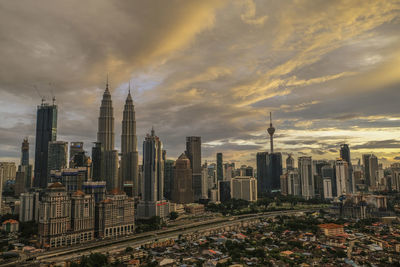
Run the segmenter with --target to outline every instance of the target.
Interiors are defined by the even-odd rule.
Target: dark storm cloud
[[[376,149],[376,148],[380,149],[385,148],[400,148],[400,142],[399,140],[391,139],[390,140],[374,141],[367,142],[363,144],[359,145],[353,146],[353,149]]]
[[[96,137],[98,112],[106,73],[110,74],[115,120],[116,146],[119,147],[122,110],[126,94],[128,81],[132,79],[137,121],[138,143],[139,149],[145,134],[154,126],[171,158],[176,158],[185,148],[185,136],[200,135],[204,143],[217,144],[203,148],[203,157],[215,159],[215,151],[223,151],[227,160],[254,161],[256,151],[268,149],[268,114],[272,110],[278,149],[301,154],[301,148],[308,154],[335,153],[339,143],[346,137],[357,144],[374,140],[355,140],[362,129],[390,128],[389,132],[394,136],[400,131],[396,117],[400,117],[397,98],[400,74],[396,72],[400,57],[398,53],[398,3],[394,1],[345,1],[341,2],[313,1],[286,2],[278,1],[120,1],[116,2],[92,0],[86,2],[78,1],[17,1],[0,3],[0,105],[1,131],[10,129],[10,133],[0,137],[0,157],[9,157],[8,151],[16,149],[15,158],[19,153],[18,147],[23,136],[34,135],[35,106],[41,102],[32,85],[37,85],[39,92],[49,99],[53,90],[59,106],[59,121],[58,138],[68,141],[83,140],[88,151]],[[349,132],[335,137],[335,130],[345,130]],[[318,135],[318,129],[326,129],[330,134]],[[330,10],[322,17],[321,10]],[[5,115],[13,115],[4,122]]]

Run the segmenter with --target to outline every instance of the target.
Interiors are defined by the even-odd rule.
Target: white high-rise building
[[[298,162],[298,170],[300,179],[302,196],[307,199],[309,199],[313,198],[315,194],[314,191],[314,184],[312,162],[312,157],[299,157]]]
[[[327,199],[331,199],[333,198],[332,191],[332,183],[331,179],[327,178],[325,178],[324,177],[323,182],[324,198]]]
[[[26,222],[34,220],[34,209],[35,193],[29,192],[31,193],[22,193],[20,196],[20,206],[19,221],[22,222]]]
[[[254,177],[246,176],[239,176],[231,179],[231,197],[235,199],[241,199],[249,201],[257,201],[257,181]]]
[[[288,195],[293,195],[297,196],[301,195],[301,186],[298,172],[296,171],[289,171],[288,174]]]
[[[336,161],[336,178],[337,192],[337,196],[339,196],[339,197],[348,193],[351,192],[348,187],[349,174],[348,169],[348,164],[345,160],[340,159]]]

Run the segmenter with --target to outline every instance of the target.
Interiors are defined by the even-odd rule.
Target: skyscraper
[[[69,154],[70,166],[71,164],[71,163],[74,159],[75,155],[79,154],[83,152],[84,152],[83,146],[83,142],[72,142],[71,141],[69,150]]]
[[[111,95],[109,89],[108,79],[107,78],[106,88],[103,94],[103,98],[101,104],[100,111],[100,115],[98,121],[98,125],[97,142],[101,143],[103,147],[104,151],[109,151],[114,150],[114,122],[112,102]]]
[[[100,142],[95,142],[93,147],[92,150],[92,168],[93,170],[92,175],[92,179],[95,181],[104,181],[104,176],[103,178],[104,173],[103,154],[104,151],[102,146]]]
[[[150,218],[154,216],[164,217],[168,216],[168,212],[169,206],[167,201],[164,201],[163,187],[164,183],[164,170],[163,147],[161,140],[155,134],[154,129],[151,129],[151,135],[147,134],[143,143],[143,168],[142,195],[142,199],[138,205],[138,218]]]
[[[268,129],[268,133],[270,137],[271,153],[261,152],[257,153],[257,170],[258,174],[257,177],[258,193],[264,193],[273,191],[280,190],[280,177],[282,174],[282,157],[281,153],[274,153],[273,144],[273,136],[275,132],[275,129],[272,124],[272,116],[270,112],[270,126]]]
[[[138,196],[138,159],[137,144],[136,127],[135,112],[133,103],[131,95],[130,90],[126,99],[123,114],[122,126],[121,145],[121,176],[124,190],[127,192],[128,196]]]
[[[293,159],[292,154],[289,154],[286,160],[286,170],[289,171],[294,169],[294,157]]]
[[[46,188],[48,181],[48,146],[49,142],[56,140],[57,130],[57,107],[53,101],[52,105],[42,102],[42,104],[38,107],[37,111],[36,134],[35,156],[34,185],[36,187]]]
[[[267,158],[267,168],[268,172],[266,184],[267,184],[267,191],[269,192],[273,191],[280,190],[280,177],[282,174],[282,157],[281,153],[277,152],[273,153],[270,153]]]
[[[174,167],[175,161],[173,160],[165,160],[164,175],[164,197],[169,200],[172,200],[172,197],[174,185]]]
[[[267,192],[268,168],[267,169],[268,152],[258,152],[256,158],[257,156],[256,162],[257,160],[257,183],[258,189],[257,187],[258,194]]]
[[[310,157],[299,157],[298,160],[298,167],[301,186],[302,196],[307,199],[310,199],[314,197],[314,183],[312,167],[312,158]]]
[[[273,153],[274,152],[273,147],[273,136],[275,132],[275,129],[272,124],[272,114],[270,111],[270,126],[267,131],[268,131],[268,133],[270,136],[270,141],[271,153]]]
[[[24,138],[21,148],[21,161],[20,165],[23,166],[28,166],[29,164],[29,145],[28,138]]]
[[[349,179],[348,174],[349,176],[348,169],[348,165],[347,161],[340,159],[336,161],[336,170],[337,196],[339,197],[348,193],[350,193],[348,184],[349,185],[348,181]]]
[[[367,187],[372,186],[376,186],[377,180],[377,176],[376,172],[378,171],[378,160],[376,156],[372,154],[365,154],[363,155],[362,155],[364,167],[364,172],[365,180]]]
[[[18,165],[18,169],[17,178],[18,176],[22,177],[21,184],[20,189],[21,187],[21,192],[23,192],[28,189],[32,188],[32,165],[29,164],[29,145],[28,138],[24,138],[21,148],[21,161],[19,167]],[[17,182],[16,180],[16,184],[17,186]]]
[[[369,159],[369,164],[370,182],[370,186],[374,187],[378,185],[379,180],[378,175],[379,166],[378,162],[378,158],[373,154],[372,154]]]
[[[355,183],[353,177],[353,167],[351,162],[350,149],[348,145],[349,144],[341,144],[340,147],[340,157],[345,161],[348,163],[348,178],[349,184],[348,186],[351,191],[348,193],[352,193],[355,192]]]
[[[217,184],[218,182],[219,181],[223,181],[223,155],[222,153],[218,153],[216,154],[217,168]]]
[[[334,167],[331,165],[326,165],[321,168],[321,175],[323,179],[323,180],[328,179],[332,180],[331,181],[331,185],[332,195],[333,197],[337,196],[337,189],[336,176],[335,167]]]
[[[202,178],[201,155],[201,137],[197,136],[188,136],[190,137],[186,137],[186,155],[189,160],[193,175],[192,181],[193,185],[192,184],[194,194],[194,198],[195,200],[199,200],[202,196]]]
[[[62,169],[67,168],[68,156],[68,142],[60,141],[51,141],[53,142],[49,142],[48,153],[48,173],[47,177],[50,177],[50,171],[53,170],[58,170],[60,171]]]
[[[176,160],[174,168],[174,181],[172,194],[172,198],[173,202],[183,204],[192,203],[194,199],[194,192],[192,186],[192,171],[190,161],[185,154],[181,154],[181,156]]]
[[[110,191],[115,188],[120,187],[121,183],[119,183],[118,178],[118,152],[114,148],[114,123],[113,110],[111,97],[107,78],[106,88],[104,92],[102,101],[100,109],[100,113],[98,121],[98,125],[97,142],[101,144],[101,150],[103,150],[101,158],[102,166],[101,167],[101,171],[100,173],[104,176],[100,178],[106,181],[107,190]],[[97,166],[98,169],[101,166]]]

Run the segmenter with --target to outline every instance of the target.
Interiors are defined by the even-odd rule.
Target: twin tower
[[[111,95],[109,89],[108,79],[101,104],[98,125],[97,142],[92,152],[93,164],[93,179],[98,181],[105,180],[107,189],[109,191],[116,189],[122,190],[126,192],[128,196],[137,196],[138,184],[138,159],[137,144],[136,127],[135,112],[132,98],[130,92],[130,88],[124,107],[122,124],[121,145],[121,157],[120,168],[118,168],[118,152],[115,148],[115,143],[114,122],[113,109]]]

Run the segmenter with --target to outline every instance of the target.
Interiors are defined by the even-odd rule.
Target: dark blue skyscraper
[[[222,181],[223,179],[223,154],[221,153],[217,153],[216,158],[217,156],[217,181]]]
[[[268,178],[266,182],[267,188],[266,188],[268,192],[273,191],[279,190],[280,188],[280,177],[282,174],[282,157],[281,153],[277,152],[275,153],[270,153],[267,158],[267,168],[268,174],[267,176]]]
[[[340,147],[340,157],[345,161],[348,163],[348,172],[349,172],[348,176],[349,178],[348,183],[349,183],[348,187],[353,193],[355,190],[355,185],[353,181],[353,169],[351,161],[350,150],[348,144],[342,144]]]
[[[258,194],[264,193],[267,192],[267,185],[268,175],[267,164],[268,152],[258,152],[256,161],[257,161],[257,187]]]
[[[57,107],[53,101],[52,105],[43,102],[39,107],[38,105],[37,113],[36,134],[35,157],[34,183],[34,187],[46,188],[48,181],[47,173],[48,169],[48,145],[50,141],[55,141],[57,133]]]

